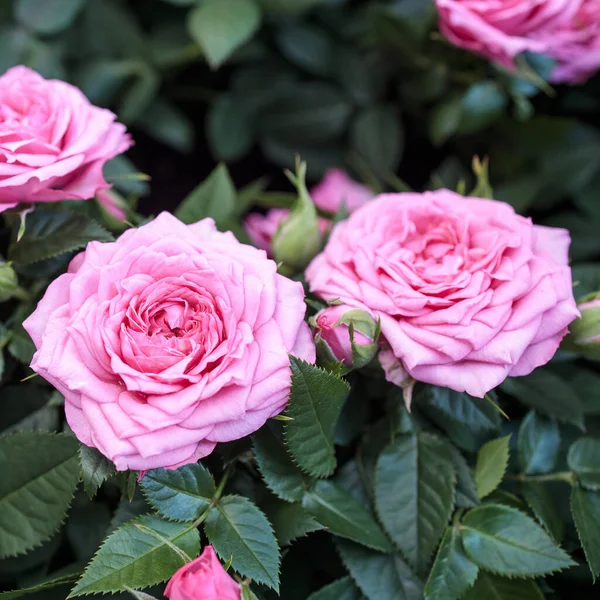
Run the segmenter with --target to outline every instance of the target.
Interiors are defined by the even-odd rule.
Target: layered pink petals
[[[242,595],[240,586],[224,569],[211,546],[206,546],[201,556],[181,567],[172,577],[165,590],[165,596],[171,600],[241,600]]]
[[[229,441],[250,434],[285,407],[291,383],[288,353],[313,362],[315,350],[303,319],[305,310],[303,287],[277,274],[275,263],[267,259],[263,251],[241,244],[229,233],[219,233],[209,219],[187,226],[165,212],[146,226],[125,232],[116,243],[93,243],[71,262],[70,271],[53,282],[35,312],[23,323],[38,348],[31,366],[65,394],[67,419],[81,442],[99,449],[121,469],[171,468],[194,461],[210,453],[217,442]]]
[[[115,121],[115,115],[110,111],[93,106],[77,88],[60,80],[44,80],[38,73],[20,65],[8,70],[0,79],[0,212],[21,202],[47,202],[66,200],[90,199],[99,191],[109,187],[102,175],[102,168],[105,162],[128,149],[132,142],[123,125]]]
[[[308,267],[306,275],[312,291],[327,300],[337,299],[350,306],[367,309],[379,316],[383,338],[386,344],[386,369],[389,373],[393,367],[392,353],[412,378],[481,396],[511,375],[524,375],[551,359],[571,321],[579,315],[573,296],[567,253],[570,240],[566,230],[535,227],[530,220],[516,215],[510,206],[500,202],[465,198],[447,190],[421,194],[383,194],[335,228],[325,249]]]

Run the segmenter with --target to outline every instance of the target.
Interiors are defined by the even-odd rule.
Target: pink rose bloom
[[[579,315],[573,296],[571,274],[568,264],[569,235],[567,230],[535,226],[503,202],[464,197],[447,190],[423,193],[383,194],[336,226],[324,251],[313,260],[305,272],[311,290],[324,299],[337,299],[347,305],[368,310],[381,318],[381,338],[407,373],[416,380],[447,387],[481,397],[509,376],[526,375],[552,358],[570,322]],[[390,356],[386,354],[386,372],[393,373]]]
[[[241,600],[241,589],[239,584],[229,576],[221,564],[212,547],[208,545],[200,556],[179,569],[170,580],[163,594],[170,600]]]
[[[326,173],[322,181],[310,190],[310,194],[313,201],[318,208],[329,213],[335,214],[344,202],[348,212],[352,212],[374,197],[370,189],[354,181],[344,172],[338,169],[330,169]],[[279,208],[270,209],[266,214],[252,213],[247,216],[243,224],[245,230],[253,244],[271,254],[271,245],[272,239],[280,223],[289,216],[289,209]],[[322,233],[326,233],[330,226],[330,220],[323,218],[319,218],[319,226]]]
[[[549,32],[543,39],[548,39],[549,50],[548,54],[558,61],[550,79],[556,83],[583,83],[592,75],[600,69],[600,0],[584,0],[579,10],[569,22],[553,32]]]
[[[318,312],[315,318],[315,323],[317,334],[329,347],[331,351],[338,361],[342,361],[347,366],[352,366],[354,359],[351,342],[349,324],[340,322],[344,315],[353,309],[347,306],[341,305],[334,305],[326,308]],[[361,332],[355,327],[354,332],[354,343],[358,346],[368,346],[372,344],[374,340]],[[376,323],[366,312],[364,316],[372,321],[372,326],[375,327]]]
[[[546,53],[553,44],[552,39],[540,39],[540,33],[552,31],[561,25],[569,22],[584,0],[435,0],[439,14],[439,25],[442,32],[450,42],[459,47],[464,48],[498,62],[509,68],[513,66],[513,60],[515,56],[526,51],[537,53]]]
[[[20,202],[50,202],[64,200],[80,200],[93,198],[99,190],[110,187],[103,178],[102,170],[105,162],[128,149],[132,142],[123,125],[114,121],[116,117],[111,111],[91,105],[79,89],[62,81],[45,79],[35,72],[23,66],[11,68],[0,77],[0,212],[15,206]]]
[[[118,470],[145,470],[158,467],[171,468],[194,462],[212,452],[216,444],[249,435],[286,407],[292,379],[288,353],[314,363],[315,349],[308,326],[303,321],[305,310],[303,286],[277,274],[277,267],[261,250],[239,243],[231,233],[219,233],[210,218],[188,226],[166,212],[138,229],[129,229],[114,243],[93,242],[72,260],[68,272],[51,283],[34,313],[23,323],[37,347],[31,367],[64,394],[67,421],[81,442],[97,449],[113,461]]]

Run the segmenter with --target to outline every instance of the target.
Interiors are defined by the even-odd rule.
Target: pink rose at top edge
[[[241,600],[242,596],[240,586],[225,570],[221,564],[212,546],[208,545],[199,557],[180,568],[171,578],[163,594],[170,600]]]
[[[370,189],[354,181],[344,172],[338,169],[331,169],[326,172],[322,181],[311,189],[310,193],[314,203],[321,210],[332,213],[336,213],[344,202],[350,213],[374,197]],[[280,223],[289,216],[289,209],[279,208],[269,209],[266,214],[256,213],[249,214],[244,221],[243,226],[250,239],[255,246],[266,251],[271,255],[271,245],[272,239]],[[319,218],[319,227],[322,233],[326,233],[330,226],[330,220],[323,218]]]
[[[367,310],[380,319],[381,327],[380,343],[385,344],[407,373],[414,379],[482,397],[508,377],[528,374],[551,359],[568,330],[568,325],[579,315],[573,295],[571,273],[568,263],[569,234],[566,230],[533,225],[531,220],[520,216],[507,203],[476,198],[466,198],[448,190],[381,195],[335,227],[323,252],[314,259],[305,271],[311,292],[326,300],[336,300],[350,306]],[[389,356],[385,355],[388,377],[403,376],[403,371],[394,369]]]
[[[156,219],[136,229],[129,229],[113,243],[92,242],[72,260],[67,272],[51,282],[35,311],[23,323],[37,349],[30,366],[64,394],[67,421],[80,442],[97,449],[115,463],[117,470],[146,470],[159,467],[171,469],[196,461],[212,452],[217,443],[235,440],[254,432],[286,407],[291,386],[290,354],[313,363],[316,353],[310,329],[304,321],[305,307],[303,285],[277,274],[277,266],[262,250],[240,243],[231,232],[219,232],[211,218],[187,226],[169,213],[161,213]]]
[[[110,187],[104,179],[102,171],[105,162],[128,149],[133,144],[124,126],[116,121],[116,117],[111,111],[92,105],[78,88],[60,80],[47,80],[24,65],[9,69],[0,78],[0,181],[0,212],[24,202],[45,202],[92,199],[99,191]]]
[[[439,15],[440,30],[451,43],[498,62],[509,68],[514,67],[514,57],[526,51],[536,53],[549,53],[554,44],[553,33],[560,27],[570,23],[572,18],[585,0],[435,0]]]

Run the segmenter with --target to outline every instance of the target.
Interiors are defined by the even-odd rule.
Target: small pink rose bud
[[[228,575],[218,559],[211,545],[205,547],[204,551],[199,557],[180,568],[171,578],[163,594],[170,600],[242,600],[241,586]]]
[[[321,310],[313,319],[313,324],[316,330],[315,339],[317,348],[321,347],[324,351],[325,356],[338,362],[341,361],[346,367],[360,368],[370,362],[377,352],[377,339],[379,332],[378,322],[366,311],[352,308],[345,305],[336,305]]]
[[[600,292],[585,296],[578,307],[581,314],[581,318],[574,321],[569,326],[570,334],[566,344],[588,358],[596,359],[600,359]]]

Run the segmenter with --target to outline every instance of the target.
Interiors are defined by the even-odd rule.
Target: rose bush
[[[80,200],[93,198],[99,191],[110,187],[103,178],[102,168],[108,160],[125,151],[132,143],[124,125],[116,122],[116,115],[109,110],[93,106],[77,88],[62,81],[45,79],[23,65],[9,70],[0,77],[0,211],[10,208],[21,202],[52,202],[62,200]]]
[[[323,253],[310,264],[306,272],[311,291],[327,300],[338,299],[347,305],[371,311],[380,318],[382,335],[406,370],[416,380],[448,387],[480,398],[509,376],[526,375],[552,358],[569,325],[579,314],[574,300],[568,258],[569,236],[566,230],[534,226],[531,221],[519,216],[507,204],[481,199],[467,199],[447,190],[422,194],[382,195],[335,228]]]
[[[210,219],[187,226],[165,212],[140,229],[127,231],[116,243],[93,243],[70,263],[69,272],[54,280],[32,315],[23,323],[38,348],[31,366],[65,395],[67,420],[83,444],[97,448],[121,469],[172,468],[195,461],[211,452],[217,443],[246,437],[286,407],[291,383],[288,353],[314,362],[314,346],[304,319],[303,287],[277,274],[275,265],[263,252],[239,243],[231,233],[219,233]]]

